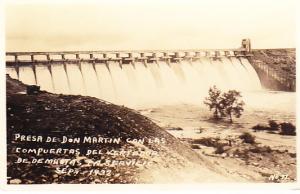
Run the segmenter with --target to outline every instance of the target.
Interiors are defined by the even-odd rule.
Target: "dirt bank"
[[[173,136],[144,116],[133,110],[125,107],[115,105],[95,98],[71,95],[57,95],[42,91],[36,95],[26,95],[26,85],[7,76],[7,152],[8,184],[71,183],[146,183],[179,182],[234,181],[234,178],[229,178],[226,173],[221,172],[210,162]],[[109,143],[101,141],[94,143],[81,141],[87,137],[92,137],[110,140],[120,138],[119,143]],[[131,151],[137,154],[110,154],[109,150],[116,151]],[[90,150],[102,150],[101,154],[85,154]],[[59,141],[45,141],[46,137],[58,137]],[[63,135],[73,142],[62,143]],[[54,160],[61,161],[69,159],[67,163],[53,163]],[[25,135],[25,139],[21,140],[17,138],[18,134]],[[145,165],[133,165],[134,161],[139,161]],[[48,153],[42,152],[38,154],[33,149],[40,149]],[[43,140],[39,142],[34,137],[43,136]],[[100,166],[92,165],[94,161],[99,161]],[[18,164],[18,158],[26,159]],[[79,143],[74,143],[75,138],[80,139]],[[137,142],[132,140],[143,140],[143,142]],[[52,162],[46,164],[45,159]],[[94,170],[101,173],[93,174]],[[239,177],[237,181],[244,181]],[[113,165],[111,161],[117,161]]]

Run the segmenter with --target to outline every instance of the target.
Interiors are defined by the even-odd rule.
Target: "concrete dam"
[[[168,50],[160,51],[156,50],[134,51],[83,51],[61,52],[6,52],[6,71],[11,77],[19,80],[28,85],[39,85],[41,89],[54,93],[62,94],[85,95],[94,97],[108,101],[117,104],[133,107],[141,105],[183,103],[199,103],[207,94],[209,87],[214,85],[223,90],[234,89],[242,91],[258,91],[262,89],[260,79],[254,67],[249,61],[251,54],[250,40],[244,38],[241,48],[236,49],[208,50],[203,49],[197,50]]]

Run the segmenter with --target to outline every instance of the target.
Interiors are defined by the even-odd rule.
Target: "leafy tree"
[[[234,122],[233,121],[232,117],[234,116],[237,118],[241,117],[243,111],[243,107],[245,103],[241,100],[239,99],[242,97],[239,91],[234,90],[230,90],[227,92],[223,93],[215,86],[214,86],[209,89],[209,96],[205,98],[204,104],[206,104],[209,108],[211,112],[213,109],[213,117],[216,119],[220,119],[220,118],[228,116],[230,120],[230,122]]]
[[[218,119],[222,117],[224,109],[223,105],[221,103],[222,99],[221,92],[215,85],[209,89],[209,96],[205,98],[204,103],[205,104],[209,107],[210,111],[213,111],[213,117],[216,119]]]
[[[232,122],[233,122],[232,118],[233,114],[236,118],[240,118],[244,109],[243,107],[245,103],[242,100],[238,99],[242,97],[239,91],[233,90],[229,90],[228,92],[224,93],[223,92],[221,103],[224,107],[224,112],[229,118],[231,123]]]

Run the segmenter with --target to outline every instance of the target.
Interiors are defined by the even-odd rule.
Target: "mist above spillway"
[[[19,66],[19,75],[14,68],[7,67],[7,72],[10,76],[30,85],[39,85],[41,89],[50,92],[60,94],[87,95],[108,101],[113,103],[130,107],[143,107],[183,103],[192,104],[201,104],[208,93],[208,89],[214,85],[223,91],[234,89],[245,93],[261,91],[261,85],[257,74],[252,66],[246,58],[242,57],[222,57],[218,59],[205,57],[195,60],[183,60],[179,62],[175,62],[155,61],[151,63],[136,62],[127,64],[121,64],[118,62],[108,61],[107,64],[101,63],[90,63],[86,62],[65,64],[55,63],[51,64],[49,68],[42,64],[36,64],[36,73],[31,66]]]

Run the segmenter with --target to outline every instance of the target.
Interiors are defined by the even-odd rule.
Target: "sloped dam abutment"
[[[258,49],[250,51],[254,55],[248,59],[257,72],[263,86],[266,88],[274,90],[291,91],[296,91],[296,49],[292,48],[285,49]]]

